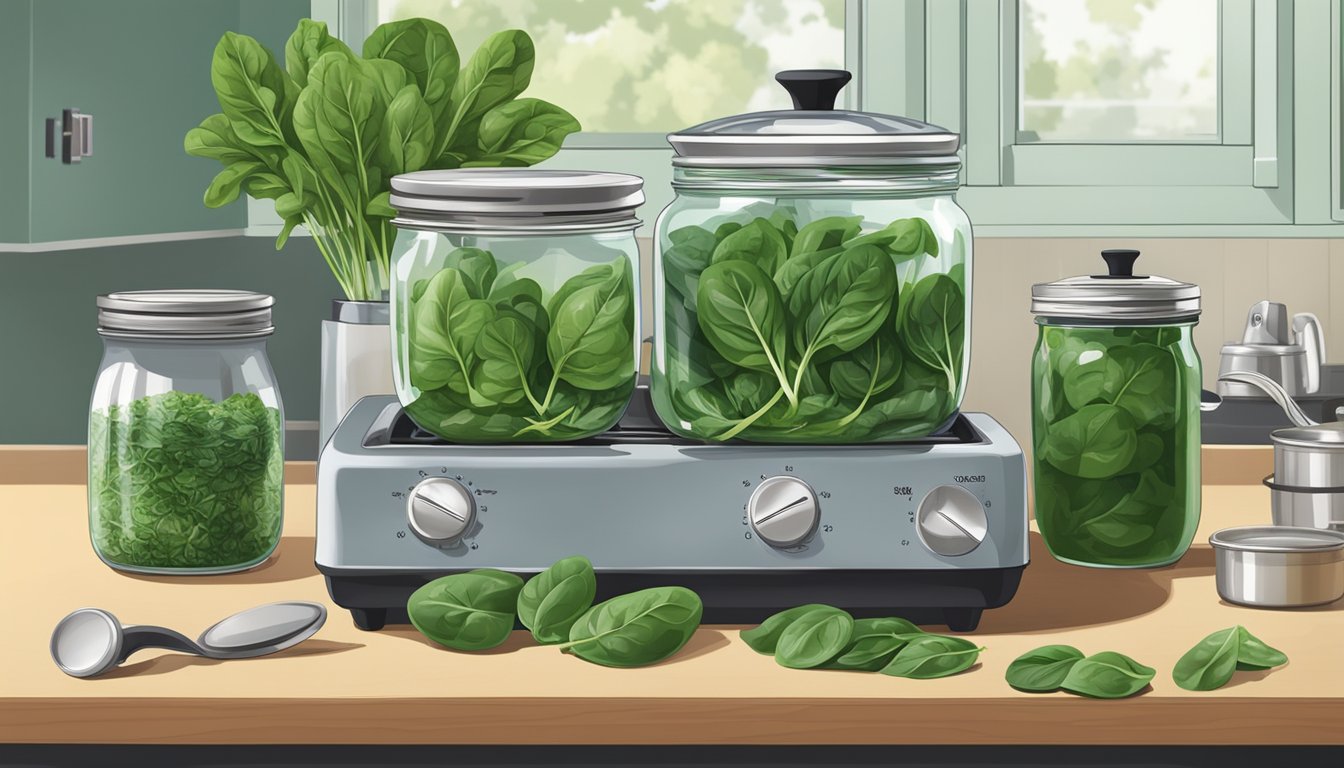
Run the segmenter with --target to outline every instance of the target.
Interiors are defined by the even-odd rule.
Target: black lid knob
[[[836,96],[839,92],[852,78],[851,73],[844,70],[822,69],[781,70],[774,78],[790,93],[795,110],[833,110]]]
[[[1108,274],[1093,277],[1121,278],[1144,277],[1147,276],[1136,276],[1133,271],[1135,263],[1140,254],[1140,250],[1128,249],[1107,249],[1100,252],[1108,267]]]

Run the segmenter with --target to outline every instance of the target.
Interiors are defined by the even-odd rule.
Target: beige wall
[[[1194,335],[1204,366],[1204,386],[1212,389],[1222,343],[1240,337],[1249,305],[1266,298],[1287,304],[1290,313],[1315,312],[1324,327],[1328,361],[1344,362],[1344,240],[1306,239],[1192,239],[976,238],[974,254],[971,372],[963,409],[991,412],[1024,445],[1030,442],[1030,359],[1037,329],[1029,309],[1031,284],[1069,276],[1104,272],[1100,249],[1126,247],[1142,250],[1136,271],[1199,284],[1202,290],[1203,313]],[[642,239],[644,334],[652,334],[650,241]]]

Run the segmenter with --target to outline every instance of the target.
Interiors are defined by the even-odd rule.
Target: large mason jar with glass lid
[[[579,440],[606,431],[622,416],[634,389],[639,357],[638,259],[634,210],[644,201],[641,178],[623,174],[519,168],[422,171],[393,177],[390,202],[397,210],[391,291],[393,376],[397,394],[407,413],[422,429],[456,443],[529,443]]]
[[[922,438],[943,428],[960,407],[968,361],[972,239],[969,219],[953,198],[958,185],[958,134],[908,118],[834,109],[834,99],[851,75],[834,69],[780,72],[776,79],[793,95],[795,110],[751,113],[716,120],[672,134],[674,201],[660,214],[655,231],[653,402],[660,418],[675,434],[707,441],[854,444]]]
[[[88,497],[91,540],[98,557],[114,568],[132,572],[210,574],[243,570],[262,563],[275,549],[281,537],[283,490],[283,412],[279,391],[265,348],[272,331],[272,296],[241,291],[213,290],[123,291],[97,297],[99,331],[105,350],[94,384],[88,423]]]
[[[1138,250],[1103,250],[1107,272],[1032,286],[1032,308],[1039,330],[1032,366],[1034,513],[1045,544],[1056,558],[1074,564],[1115,567],[1159,567],[1179,560],[1193,539],[1200,514],[1200,420],[1201,364],[1191,336],[1200,312],[1199,286],[1159,277],[1133,274]]]

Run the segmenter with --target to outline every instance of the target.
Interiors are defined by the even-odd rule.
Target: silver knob
[[[771,546],[778,548],[792,547],[808,539],[816,530],[820,515],[816,493],[803,481],[791,476],[773,476],[761,482],[748,500],[748,516],[752,527],[759,538]]]
[[[987,536],[987,519],[982,503],[974,494],[959,485],[942,485],[931,490],[920,503],[917,515],[917,529],[919,537],[924,546],[936,554],[947,556],[961,556],[973,551]]]
[[[415,486],[410,493],[407,502],[407,516],[412,531],[423,540],[433,543],[447,542],[458,538],[470,527],[475,515],[475,502],[468,490],[460,482],[444,477],[428,477]]]

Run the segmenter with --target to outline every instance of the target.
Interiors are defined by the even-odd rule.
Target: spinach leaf
[[[1075,664],[1084,658],[1084,654],[1076,648],[1066,645],[1046,645],[1021,655],[1010,664],[1006,672],[1006,679],[1010,686],[1016,689],[1029,692],[1054,692],[1062,686],[1064,680]]]
[[[766,274],[774,274],[786,256],[783,239],[779,231],[764,218],[758,218],[720,240],[711,255],[711,264],[731,260],[747,261],[757,266]]]
[[[498,570],[482,569],[438,578],[417,589],[408,600],[407,609],[412,625],[430,640],[453,649],[467,651],[493,648],[507,640],[514,626],[516,601],[524,583],[518,576]]]
[[[394,175],[421,170],[430,159],[434,137],[433,116],[428,106],[414,86],[407,85],[391,100],[384,114],[382,130],[383,141],[378,145],[377,159],[387,174]],[[395,210],[389,209],[391,215],[395,215]]]
[[[917,281],[907,294],[902,294],[897,321],[900,337],[913,356],[932,369],[944,372],[949,393],[958,393],[965,340],[966,305],[964,293],[959,283],[946,275],[934,274]]]
[[[781,294],[785,296],[789,295],[800,279],[820,263],[842,252],[844,248],[839,246],[790,257],[784,262],[774,274],[773,279]]]
[[[367,59],[379,58],[395,62],[403,68],[413,81],[429,116],[431,125],[446,129],[451,105],[450,95],[459,72],[460,56],[450,33],[439,22],[422,18],[413,18],[385,23],[376,28],[365,41],[362,55]],[[427,150],[431,152],[440,136],[433,134]]]
[[[1124,384],[1125,376],[1121,365],[1109,354],[1095,354],[1086,350],[1080,357],[1077,364],[1070,368],[1063,380],[1065,398],[1071,407],[1077,410],[1095,402],[1111,403]]]
[[[488,251],[472,247],[460,247],[449,253],[444,262],[444,267],[456,269],[461,272],[464,285],[471,299],[486,299],[489,295],[498,272],[498,265],[493,255]]]
[[[838,657],[822,666],[828,669],[843,669],[863,671],[881,671],[905,645],[924,634],[917,626],[902,618],[855,619],[849,643]]]
[[[519,278],[505,281],[503,273],[499,273],[493,283],[489,293],[486,298],[497,307],[515,306],[523,300],[530,305],[535,305],[539,312],[540,317],[530,317],[534,320],[549,319],[543,301],[543,292],[541,286],[534,280],[530,278]]]
[[[699,625],[703,610],[702,602],[694,592],[683,587],[672,586],[647,589],[613,598],[591,608],[571,627],[568,642],[556,646],[593,663],[613,667],[633,667],[653,664],[672,656],[685,645]]]
[[[1148,540],[1155,534],[1157,518],[1162,509],[1145,504],[1135,499],[1132,494],[1126,494],[1101,514],[1086,519],[1082,524],[1082,528],[1096,541],[1117,548],[1127,548]]]
[[[558,644],[566,641],[573,625],[591,606],[596,593],[596,578],[591,562],[581,555],[559,560],[546,570],[528,580],[520,592],[517,605],[519,618],[522,624],[530,630],[537,641],[544,644]]]
[[[633,315],[634,292],[630,270],[623,258],[609,264],[610,275],[601,282],[581,288],[566,295],[553,311],[552,324],[547,339],[547,350],[555,377],[581,389],[603,390],[612,388],[634,378]]]
[[[301,88],[307,85],[309,70],[321,55],[330,52],[337,52],[353,58],[354,54],[342,41],[330,35],[326,23],[301,18],[286,44],[285,51],[285,68],[296,85]]]
[[[854,351],[852,356],[835,360],[829,370],[829,380],[832,390],[842,397],[860,401],[857,411],[861,412],[871,397],[887,390],[898,380],[902,369],[902,358],[899,344],[879,332]]]
[[[699,277],[709,263],[716,246],[714,234],[696,226],[687,226],[668,233],[668,243],[661,252],[661,262],[667,286],[680,296],[689,311],[695,308]],[[669,306],[675,302],[669,301]]]
[[[1177,377],[1174,357],[1172,351],[1148,344],[1137,344],[1130,346],[1121,346],[1111,350],[1111,356],[1122,369],[1124,376],[1112,402],[1129,413],[1137,426],[1158,425],[1163,426],[1170,424],[1175,415],[1174,407]]]
[[[334,52],[321,55],[309,72],[309,83],[298,96],[293,117],[294,130],[317,173],[346,207],[363,212],[366,200],[371,196],[368,169],[376,164],[374,154],[380,144],[385,105],[374,83],[360,71],[360,66],[344,54]]]
[[[1266,644],[1243,627],[1238,625],[1237,669],[1242,670],[1252,670],[1267,669],[1287,663],[1288,659],[1284,653]]]
[[[711,344],[726,359],[743,368],[771,373],[787,388],[789,382],[785,373],[787,347],[786,320],[782,302],[774,284],[758,266],[744,261],[731,260],[712,264],[704,270],[699,281],[697,303],[699,324]]]
[[[495,313],[490,302],[471,298],[463,272],[453,268],[446,268],[435,274],[430,280],[420,301],[413,306],[408,353],[412,385],[424,390],[431,390],[446,386],[463,395],[472,392],[471,379],[476,360],[476,339]]]
[[[803,615],[811,611],[829,607],[819,604],[805,604],[776,613],[754,628],[740,631],[740,636],[746,644],[758,653],[768,655],[774,654],[780,637],[785,629]]]
[[[518,167],[534,165],[557,153],[567,136],[580,130],[580,124],[571,114],[556,105],[538,99],[520,98],[500,105],[485,113],[480,121],[478,135],[478,152],[463,162],[463,167]]]
[[[892,296],[897,290],[896,271],[891,259],[877,246],[862,246],[846,250],[816,266],[801,278],[788,299],[794,348],[800,351],[799,371],[806,370],[812,359],[830,349],[835,353],[849,352],[864,343],[888,318],[892,305]],[[801,379],[795,377],[795,389]]]
[[[926,220],[918,217],[894,220],[882,229],[853,238],[845,243],[846,247],[852,247],[871,244],[881,246],[895,256],[912,256],[924,253],[937,257],[938,251],[937,238]]]
[[[478,156],[479,146],[475,140],[479,124],[486,113],[517,96],[529,85],[535,62],[535,49],[531,38],[522,30],[506,30],[489,36],[473,54],[452,85],[450,98],[454,113],[440,144],[440,157],[447,153],[461,162]]]
[[[819,667],[839,655],[848,645],[855,621],[850,614],[838,608],[823,606],[811,610],[797,617],[785,627],[779,637],[775,651],[775,660],[781,666],[798,669]]]
[[[924,635],[912,639],[900,650],[889,664],[881,670],[882,674],[917,679],[931,679],[944,677],[959,673],[973,666],[983,648],[964,638],[938,635]]]
[[[1072,693],[1097,698],[1112,699],[1132,696],[1142,691],[1155,676],[1155,670],[1145,666],[1122,654],[1107,651],[1092,655],[1076,662],[1066,675],[1061,685],[1063,689]]]
[[[738,371],[738,367],[728,361],[714,349],[701,330],[696,316],[680,302],[670,301],[666,304],[665,321],[665,343],[662,350],[665,356],[665,366],[669,381],[676,382],[675,386],[698,387],[727,375]]]
[[[293,82],[277,64],[271,54],[253,38],[227,31],[214,49],[211,65],[211,82],[216,92],[223,113],[228,119],[234,134],[249,145],[260,148],[284,148],[288,146],[284,124],[288,122],[286,109],[292,109]]]
[[[1230,680],[1237,667],[1239,634],[1237,626],[1211,633],[1183,655],[1177,662],[1172,672],[1173,680],[1183,689],[1195,691],[1206,691],[1220,688]]]
[[[1102,479],[1116,475],[1131,461],[1137,447],[1137,438],[1132,420],[1126,411],[1115,406],[1103,404],[1087,405],[1075,413],[1051,424],[1047,431],[1044,458],[1049,464],[1066,473],[1076,477]]]
[[[539,335],[535,325],[511,307],[498,308],[496,316],[484,325],[475,341],[474,353],[481,363],[473,378],[476,390],[487,400],[500,403],[515,403],[527,398],[533,402],[537,402],[531,386]]]
[[[790,254],[790,258],[817,251],[837,247],[857,235],[861,228],[863,216],[844,217],[839,215],[819,219],[802,226],[794,239]]]

